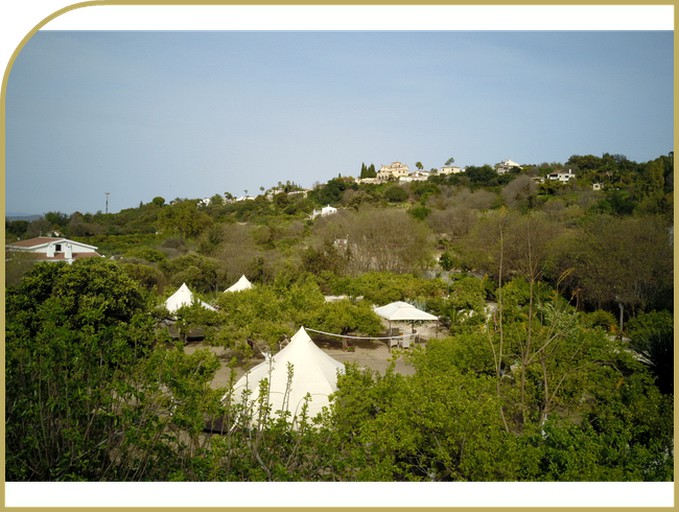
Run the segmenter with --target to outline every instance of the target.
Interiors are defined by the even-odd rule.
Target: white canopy
[[[431,314],[421,310],[410,304],[401,301],[397,301],[381,307],[374,308],[374,310],[377,315],[390,321],[431,321],[438,320],[437,316]]]
[[[253,403],[255,407],[259,396],[259,385],[261,380],[268,379],[270,392],[269,400],[272,416],[279,416],[278,411],[289,411],[292,415],[290,419],[294,423],[295,417],[300,414],[307,393],[311,395],[308,410],[308,417],[313,418],[325,407],[329,405],[328,396],[337,390],[337,380],[338,372],[344,372],[344,365],[323,352],[311,339],[302,326],[287,346],[273,356],[267,355],[266,360],[253,368],[236,382],[233,396],[237,401],[245,388],[253,392],[247,397],[248,403]],[[292,365],[293,375],[288,389],[288,363]],[[252,415],[257,415],[255,409]]]
[[[235,292],[244,290],[252,288],[252,284],[243,274],[240,279],[234,284],[230,287],[225,290],[225,292]]]
[[[194,296],[193,294],[184,282],[179,289],[165,301],[166,308],[170,313],[174,313],[180,308],[184,306],[191,306],[194,302]],[[215,311],[216,309],[212,306],[201,300],[195,299],[198,304],[208,309]]]

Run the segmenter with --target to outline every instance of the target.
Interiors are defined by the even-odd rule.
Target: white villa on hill
[[[382,165],[377,173],[376,177],[379,182],[393,180],[397,181],[408,176],[410,172],[408,166],[399,162],[394,162],[388,165]]]
[[[522,168],[518,163],[511,160],[507,159],[495,165],[495,169],[498,174],[501,175],[511,171],[515,169],[521,170]]]
[[[462,172],[463,171],[461,167],[455,166],[443,166],[438,170],[438,174],[443,175],[458,174]]]
[[[36,237],[29,239],[15,242],[7,246],[8,251],[28,254],[37,261],[48,261],[52,262],[65,261],[70,264],[75,260],[90,257],[102,257],[97,252],[97,247],[86,244],[61,237]]]
[[[547,175],[547,179],[551,181],[558,181],[564,183],[566,183],[577,176],[569,168],[565,173],[564,171],[558,172],[554,172]]]
[[[314,209],[310,217],[312,219],[321,216],[321,217],[334,214],[337,213],[337,209],[329,205],[327,205],[327,206],[320,209]]]

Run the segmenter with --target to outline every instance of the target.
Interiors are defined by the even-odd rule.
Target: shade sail
[[[307,417],[312,418],[322,411],[323,407],[330,405],[328,396],[337,390],[337,374],[344,371],[344,365],[323,352],[311,339],[302,326],[287,346],[273,356],[267,356],[266,360],[253,368],[238,380],[234,388],[234,398],[239,400],[245,388],[253,393],[246,400],[253,405],[253,417],[257,415],[256,407],[262,379],[268,379],[270,391],[268,401],[271,406],[271,411],[274,416],[279,416],[278,411],[291,412],[291,421],[300,414],[306,394],[311,394]],[[292,365],[293,376],[289,383],[288,364]]]
[[[374,308],[375,313],[379,316],[390,321],[434,321],[439,320],[437,316],[431,314],[421,310],[410,304],[401,301],[397,301],[380,307]]]

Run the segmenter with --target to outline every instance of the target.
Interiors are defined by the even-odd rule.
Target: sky
[[[451,156],[459,166],[494,164],[507,158],[523,164],[567,161],[572,154],[622,154],[637,162],[652,160],[673,150],[673,33],[669,31],[49,31],[40,31],[24,45],[10,72],[6,94],[6,213],[39,214],[49,211],[92,213],[105,210],[107,196],[110,213],[148,203],[154,198],[200,198],[229,192],[237,196],[291,181],[307,188],[340,175],[358,176],[363,162],[378,166],[400,160],[414,170],[418,160],[427,169],[442,166]]]

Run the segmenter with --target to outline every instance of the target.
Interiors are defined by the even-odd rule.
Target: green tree
[[[153,342],[152,318],[145,314],[146,300],[139,287],[114,264],[97,259],[88,259],[72,264],[38,264],[17,287],[7,291],[6,354],[6,403],[7,479],[15,480],[99,480],[117,463],[111,457],[111,444],[118,434],[120,426],[115,412],[119,407],[117,389],[132,365],[147,354]]]
[[[317,311],[314,319],[312,320],[314,328],[327,332],[344,335],[351,333],[357,333],[361,335],[371,335],[375,336],[383,333],[383,327],[379,318],[372,310],[369,303],[362,301],[355,303],[347,299],[343,300],[324,303]],[[342,348],[348,349],[348,343],[346,338],[342,338]]]
[[[406,201],[408,198],[408,193],[400,186],[395,185],[388,188],[384,191],[384,195],[387,200],[392,203],[398,203]]]
[[[632,348],[642,355],[655,377],[659,389],[664,393],[673,393],[673,384],[674,366],[673,362],[674,344],[673,315],[667,311],[654,311],[647,313],[642,313],[631,319],[627,325],[628,334],[630,338]]]
[[[196,201],[181,201],[173,205],[160,211],[159,220],[160,226],[164,229],[172,233],[177,233],[188,239],[196,237],[208,227],[212,224],[212,220],[208,214],[198,209]]]
[[[63,213],[59,212],[52,211],[48,212],[44,216],[45,220],[48,222],[52,229],[61,229],[67,225],[69,218],[69,216]]]

